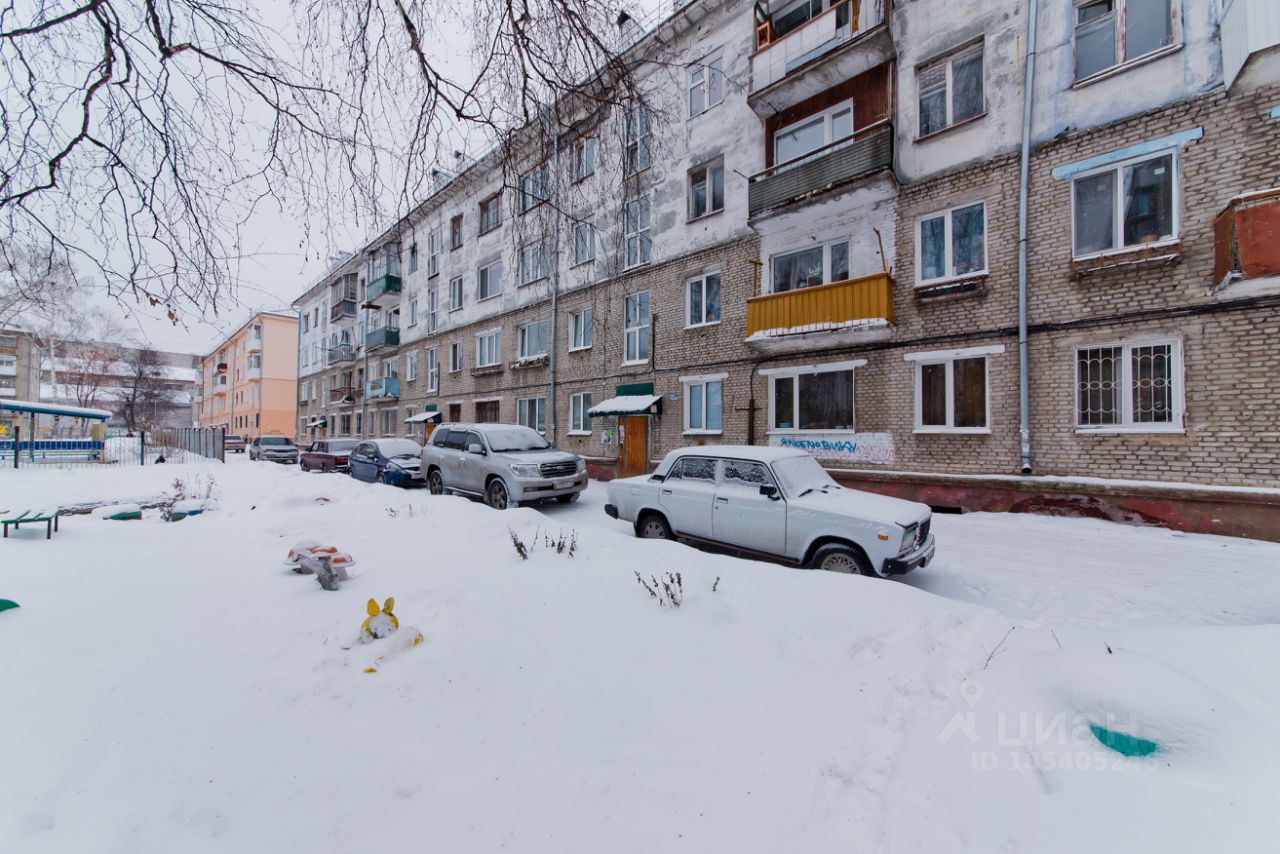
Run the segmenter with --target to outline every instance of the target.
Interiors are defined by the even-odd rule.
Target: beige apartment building
[[[297,439],[296,421],[298,362],[298,318],[291,314],[261,312],[252,317],[200,361],[201,380],[197,394],[198,427],[223,427],[228,433],[248,436],[275,435]]]

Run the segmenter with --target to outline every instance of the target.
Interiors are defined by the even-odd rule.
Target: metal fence
[[[34,466],[72,467],[152,465],[166,463],[190,463],[212,461],[224,462],[224,430],[220,428],[162,428],[102,438],[24,438],[16,428],[12,438],[0,440],[0,469]]]

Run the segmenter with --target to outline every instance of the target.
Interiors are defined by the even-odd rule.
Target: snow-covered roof
[[[437,410],[430,410],[416,414],[405,419],[405,423],[421,423],[431,421],[438,421],[442,420],[442,413]]]
[[[111,411],[52,403],[15,400],[0,401],[0,411],[27,412],[102,420],[109,419],[112,415]]]
[[[622,395],[601,402],[591,407],[588,411],[588,416],[606,416],[636,414],[646,414],[652,406],[661,401],[661,395]]]

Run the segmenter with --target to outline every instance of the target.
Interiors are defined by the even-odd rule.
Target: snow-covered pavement
[[[25,531],[0,544],[0,595],[23,606],[0,614],[0,834],[5,850],[28,852],[364,851],[385,848],[480,852],[707,852],[1272,850],[1280,828],[1274,793],[1280,742],[1280,546],[1078,520],[980,514],[936,517],[938,561],[901,582],[800,571],[632,537],[629,527],[603,516],[604,487],[594,484],[578,505],[507,511],[236,458],[225,466],[0,472],[0,506],[146,499],[213,474],[217,508],[178,523],[67,518],[52,543]],[[401,625],[420,628],[426,641],[364,674],[379,645],[353,644],[369,598],[395,597]],[[335,593],[281,566],[290,545],[306,537],[331,542],[357,558],[353,579]],[[1088,733],[1094,722],[1160,743],[1154,756],[1129,760],[1105,749]],[[634,573],[682,572],[686,600],[680,609],[660,608],[637,583]],[[562,531],[577,533],[573,557],[544,545]],[[517,556],[507,528],[534,547],[528,561]]]

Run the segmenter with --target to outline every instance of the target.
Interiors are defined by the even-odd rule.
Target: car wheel
[[[299,464],[302,472],[310,472],[311,470],[305,462],[300,462]]]
[[[849,574],[874,575],[870,564],[864,553],[855,547],[839,544],[829,544],[819,548],[813,556],[809,564],[809,568]]]
[[[556,501],[562,504],[568,504],[577,502],[580,497],[580,493],[576,492],[570,494],[557,496]]]
[[[512,501],[504,481],[500,478],[494,478],[489,484],[486,490],[486,503],[492,508],[501,510],[510,508],[516,506],[516,502]]]
[[[641,538],[654,539],[673,539],[673,533],[667,521],[659,514],[650,512],[644,515],[636,524],[636,535]]]
[[[380,471],[376,476],[376,483],[385,485],[386,481],[385,474]]]
[[[428,474],[427,483],[430,494],[435,495],[443,495],[445,490],[442,476],[440,470],[433,470]]]

